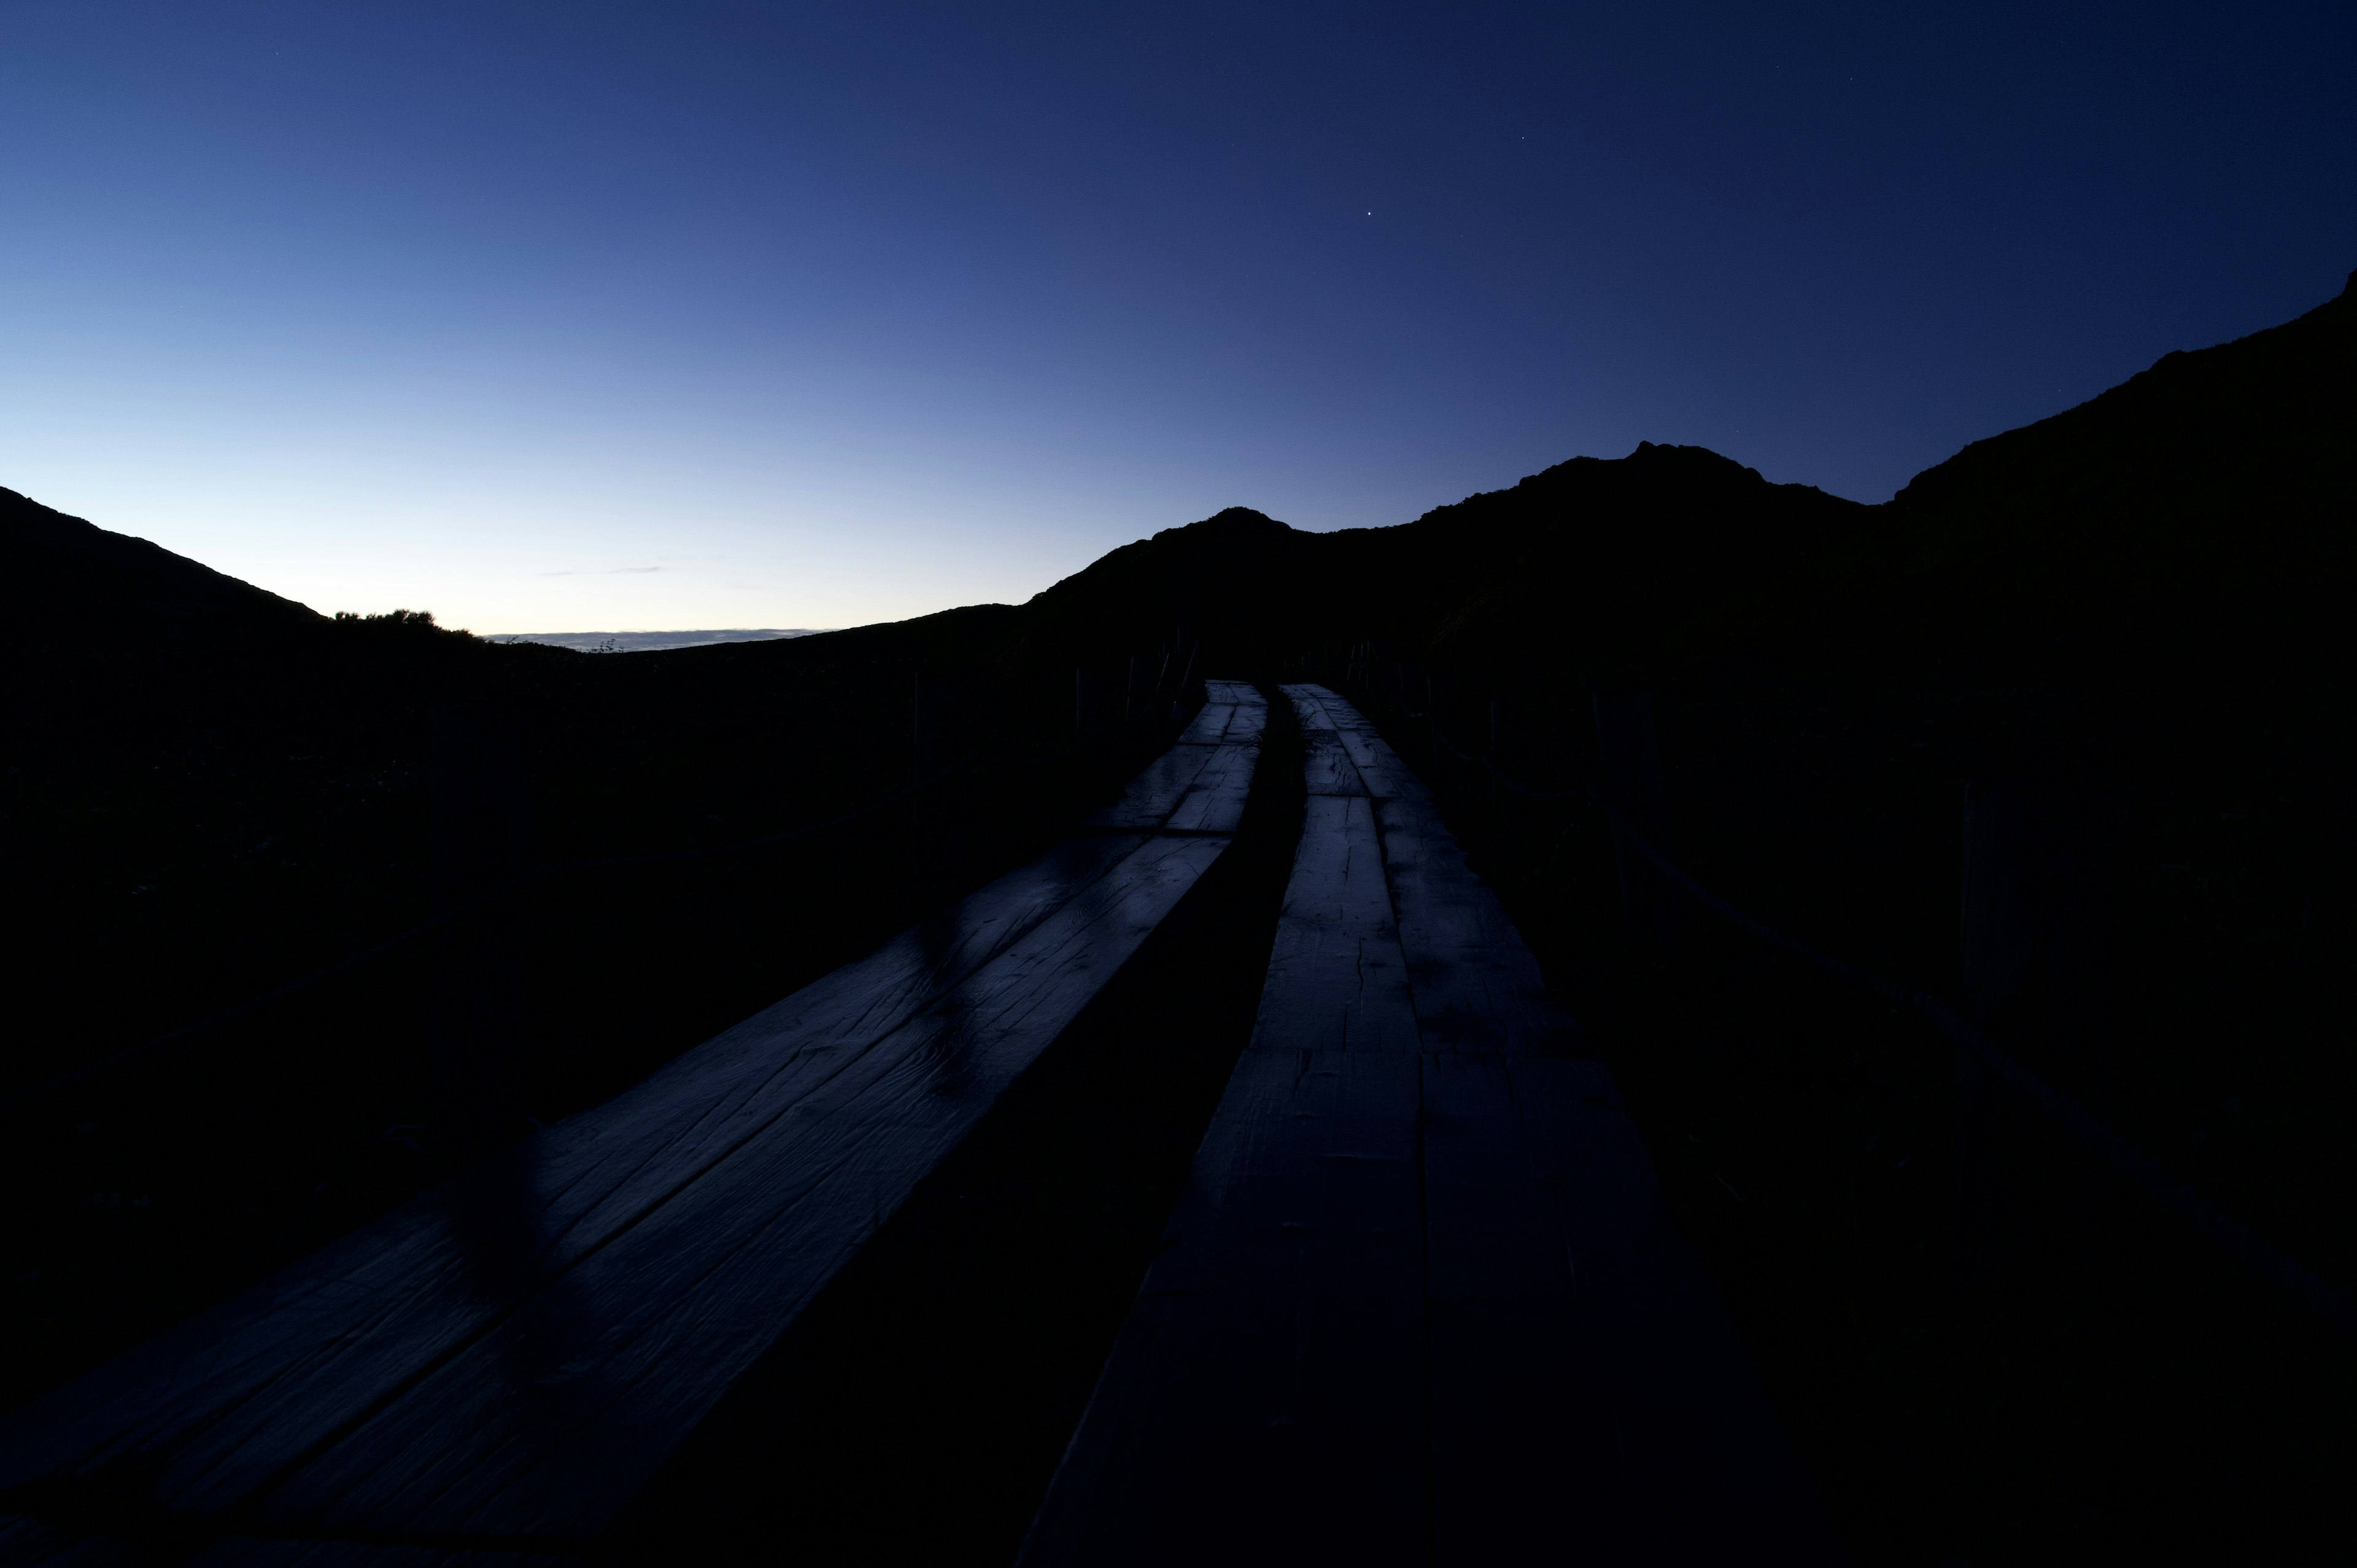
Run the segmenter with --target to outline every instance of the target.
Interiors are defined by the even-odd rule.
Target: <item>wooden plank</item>
[[[1223,849],[1223,839],[1114,835],[1078,839],[684,1057],[645,1083],[10,1418],[0,1429],[0,1487],[128,1486],[146,1505],[200,1519],[253,1508],[293,1535],[368,1533],[581,1538],[597,1526],[1130,955]],[[1265,706],[1232,702],[1215,777],[1178,796],[1198,820],[1233,832],[1252,756]]]
[[[1232,832],[1239,825],[1265,721],[1265,703],[1251,686],[1239,682],[1210,682],[1221,699],[1205,706],[1181,739],[1128,785],[1122,800],[1084,819],[1083,826],[1092,829],[1169,829],[1184,832]]]
[[[1534,958],[1490,886],[1470,869],[1424,788],[1352,705],[1321,686],[1286,686],[1307,725],[1313,712],[1344,746],[1359,776],[1377,797],[1377,813],[1403,952],[1426,1049],[1577,1055],[1586,1049],[1578,1026],[1553,1000]]]
[[[1310,1561],[1438,1563],[1839,1562],[1838,1547],[1696,1261],[1663,1222],[1646,1155],[1600,1063],[1568,1055],[1580,1042],[1491,890],[1470,872],[1421,787],[1351,706],[1319,687],[1293,685],[1311,789],[1256,1027],[1190,1174],[1189,1188],[1026,1545],[1028,1565]],[[1326,1246],[1363,1294],[1382,1310],[1329,1316]],[[1363,1147],[1381,1179],[1320,1186]],[[1379,1135],[1340,1135],[1345,1121]]]
[[[277,1485],[261,1515],[285,1529],[513,1535],[593,1535],[670,1450],[1131,954],[1223,847],[1215,840],[1156,840],[1132,858],[1155,864],[1094,889],[897,1034],[891,1048],[871,1051],[691,1187],[426,1376],[411,1391]]]
[[[1581,1294],[1627,1252],[1634,1207],[1622,1188],[1634,1166],[1587,1154],[1598,1191],[1547,1181],[1544,1121],[1521,1095],[1609,1090],[1593,1063],[1542,1061],[1536,1073],[1516,1073],[1523,1061],[1444,1054],[1426,1064],[1426,1158],[1435,1536],[1438,1561],[1512,1563],[1557,1554],[1575,1537],[1580,1554],[1606,1562],[1646,1561],[1679,1536],[1680,1523],[1665,1515],[1656,1474],[1625,1445],[1623,1433],[1630,1408],[1644,1400],[1643,1375]],[[1569,1234],[1564,1207],[1601,1217],[1603,1238]],[[1568,1069],[1569,1082],[1548,1081],[1544,1069]]]
[[[1418,1045],[1417,1027],[1371,800],[1364,797],[1311,796],[1305,803],[1304,823],[1274,944],[1254,1037],[1311,1050],[1415,1051]]]
[[[1366,789],[1380,800],[1410,800],[1430,802],[1430,791],[1381,738],[1373,725],[1347,702],[1320,685],[1304,684],[1283,687],[1299,713],[1311,708],[1319,712],[1318,726],[1333,731],[1337,743],[1356,768]],[[1310,722],[1306,716],[1302,721],[1306,728]]]
[[[1258,746],[1232,741],[1218,748],[1186,795],[1173,810],[1164,825],[1168,831],[1233,833],[1241,823],[1259,752]]]
[[[1265,715],[1265,702],[1248,682],[1206,681],[1207,703],[1180,737],[1180,744],[1257,743]]]
[[[1235,711],[1233,702],[1209,702],[1195,716],[1179,738],[1179,745],[1218,745]]]
[[[253,1484],[249,1466],[215,1478],[221,1455],[258,1443],[276,1460],[308,1451],[497,1319],[508,1302],[554,1278],[640,1219],[875,1045],[924,997],[955,987],[1139,852],[1146,839],[1076,840],[689,1053],[624,1094],[526,1143],[468,1182],[442,1189],[17,1412],[0,1426],[0,1487],[70,1480],[134,1463],[153,1467],[152,1496],[166,1506],[209,1507]]]
[[[1305,755],[1304,781],[1308,795],[1366,795],[1370,792],[1330,714],[1313,694],[1317,688],[1288,686],[1282,688],[1291,699]]]
[[[1165,752],[1126,786],[1122,800],[1083,818],[1083,826],[1097,829],[1118,828],[1152,829],[1164,824],[1210,760],[1222,749],[1218,745],[1180,743]]]
[[[1023,1552],[1025,1564],[1408,1563],[1426,1560],[1420,1283],[1417,1251],[1415,1056],[1273,1049],[1266,1027],[1242,1058],[1191,1171],[1188,1188]]]
[[[1465,856],[1428,803],[1399,797],[1379,801],[1377,809],[1403,953],[1427,1048],[1493,1053],[1577,1055],[1587,1051],[1582,1030],[1554,1001],[1538,964],[1491,887],[1467,865]]]
[[[1598,1062],[1438,1054],[1425,1060],[1424,1152],[1437,1561],[1482,1563],[1556,1560],[1574,1539],[1579,1554],[1608,1562],[1835,1563],[1845,1560],[1805,1475],[1698,1262],[1663,1217],[1645,1151]]]
[[[1424,1408],[1416,1133],[1419,1112],[1415,1022],[1391,912],[1372,801],[1361,791],[1309,797],[1253,1038],[1214,1116],[1157,1257],[1026,1546],[1025,1563],[1123,1564],[1422,1561],[1427,1523],[1422,1473]]]

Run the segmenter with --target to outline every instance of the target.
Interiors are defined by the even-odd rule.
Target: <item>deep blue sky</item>
[[[2357,259],[2357,5],[1006,5],[0,0],[0,482],[328,609],[424,607],[479,630],[854,623],[1028,594],[1124,541],[1242,503],[1312,529],[1392,522],[1578,454],[1620,456],[1640,439],[1706,444],[1766,473],[1873,501],[1967,442],[2074,404],[2161,356],[2274,325],[2335,294]]]

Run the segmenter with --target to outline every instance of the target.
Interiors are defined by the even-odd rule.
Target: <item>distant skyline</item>
[[[1244,504],[1308,529],[1392,524],[1577,455],[1620,457],[1641,440],[1705,445],[1764,473],[1871,502],[1967,444],[2077,404],[2161,357],[2278,324],[2339,292],[2357,245],[2357,6],[2030,5],[826,5],[0,0],[0,484],[328,611],[422,608],[480,632],[845,626],[1028,596],[1127,541]]]
[[[529,641],[586,652],[628,652],[649,651],[733,642],[786,639],[810,635],[817,628],[714,628],[700,630],[660,630],[647,629],[579,632],[549,631],[494,635],[493,641]]]

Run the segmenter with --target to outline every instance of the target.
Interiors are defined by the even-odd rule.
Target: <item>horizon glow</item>
[[[1968,443],[2079,403],[2162,356],[2276,325],[2330,297],[2357,257],[2357,15],[2341,6],[1995,8],[1951,17],[1831,5],[1780,23],[1749,7],[1200,6],[1182,16],[1098,6],[378,5],[41,0],[0,14],[0,484],[328,611],[417,608],[481,633],[846,626],[1029,596],[1127,541],[1242,504],[1308,529],[1393,524],[1578,455],[1622,456],[1641,439],[1707,446],[1768,476],[1875,501]]]

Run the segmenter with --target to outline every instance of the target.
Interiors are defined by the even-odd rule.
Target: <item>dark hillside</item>
[[[1835,983],[1689,907],[1665,949],[1623,910],[1613,841],[1590,804],[1522,799],[1454,746],[1545,791],[1598,778],[1591,675],[1604,670],[1653,688],[1670,847],[1704,883],[1802,941],[1967,1007],[2021,1060],[2341,1293],[2357,1292],[2357,1076],[2345,1046],[2357,843],[2344,807],[2357,782],[2349,604],[2357,588],[2357,292],[2281,328],[2161,363],[2086,405],[1980,444],[1930,472],[1793,575],[1799,592],[1747,606],[1740,625],[1621,643],[1618,669],[1542,656],[1530,607],[1503,638],[1335,648],[1308,668],[1352,691],[1443,794],[1455,826],[1587,1020],[1631,1096],[1681,1223],[1705,1248],[1862,1562],[2003,1562],[2183,1554],[2301,1560],[2336,1532],[2340,1479],[2357,1458],[2357,1357],[2347,1336],[2124,1183],[2015,1095],[1978,1099],[1952,1044],[1871,993]],[[1967,843],[2012,860],[2034,953],[2007,991],[1968,988],[1964,919]],[[1627,587],[1671,603],[1659,578]]]
[[[2209,660],[2238,664],[2346,652],[2348,588],[2357,580],[2357,275],[2341,295],[2288,324],[2205,350],[2172,353],[2123,384],[2069,412],[1978,443],[1914,478],[1887,507],[1898,586],[1892,629],[1910,627],[1916,642],[2003,660],[2062,656],[2131,676],[2137,662],[2161,661],[2181,670]]]
[[[483,1101],[496,1139],[608,1097],[680,1051],[875,945],[926,908],[1025,859],[1161,747],[1186,661],[1168,658],[1174,628],[1127,625],[1118,644],[1024,659],[1007,607],[974,607],[893,626],[793,640],[606,657],[482,642],[416,615],[327,618],[157,550],[21,503],[0,521],[0,575],[26,604],[0,733],[0,940],[12,1016],[0,1071],[8,1165],[6,1336],[26,1351],[5,1363],[0,1402],[12,1403],[285,1263],[451,1174],[479,1142],[445,1124],[451,1061],[437,1013],[447,954],[490,944],[522,1006]],[[55,1092],[34,1087],[368,950],[434,913],[436,714],[468,709],[520,742],[524,807],[518,866],[714,849],[821,822],[894,795],[981,748],[1015,761],[974,764],[920,797],[809,839],[716,858],[551,875],[504,895],[463,927],[361,963],[294,999]],[[1076,714],[1074,663],[1086,666],[1089,703]]]
[[[1316,537],[1240,506],[1119,548],[1036,596],[1024,607],[1028,626],[1039,639],[1087,640],[1107,635],[1133,614],[1189,622],[1206,641],[1214,659],[1250,658],[1271,651],[1272,638],[1281,647],[1292,647],[1293,628],[1305,613],[1315,618],[1321,607],[1300,597]]]
[[[15,1015],[2,1091],[102,1058],[381,940],[428,914],[436,710],[470,707],[521,737],[532,864],[715,849],[850,812],[983,751],[953,782],[812,840],[703,862],[549,877],[482,918],[523,978],[513,1131],[587,1103],[1022,858],[1160,746],[1170,708],[1203,676],[1323,679],[1349,689],[1444,793],[1453,822],[1628,1087],[1681,1221],[1706,1252],[1864,1562],[2020,1561],[2067,1540],[2084,1556],[2221,1528],[2243,1496],[2290,1541],[2352,1442],[2348,1361],[2273,1297],[2080,1167],[2020,1107],[1990,1114],[2007,1248],[1967,1305],[1954,1285],[1959,1099],[1952,1049],[1699,921],[1662,951],[1625,918],[1614,854],[1589,807],[1524,800],[1455,754],[1468,747],[1543,792],[1597,779],[1596,695],[1641,686],[1655,696],[1670,848],[1704,880],[1795,937],[1946,997],[1960,995],[1965,792],[1999,788],[2067,814],[2103,894],[2081,906],[2095,936],[2001,1023],[2011,1049],[2342,1289],[2357,1283],[2357,1083],[2344,1043],[2357,773],[2347,606],[2357,587],[2357,291],[2281,328],[2162,362],[2081,408],[1973,446],[1876,508],[1781,484],[1699,447],[1644,445],[1622,459],[1577,458],[1398,526],[1310,534],[1242,507],[1124,547],[1030,599],[792,639],[610,656],[484,643],[419,616],[331,618],[0,491],[0,599],[16,634],[0,734],[1,934]],[[21,1102],[6,1332],[38,1350],[14,1369],[16,1393],[53,1380],[396,1203],[467,1156],[434,1129],[436,948],[423,943],[167,1061]]]
[[[1573,458],[1502,490],[1475,495],[1401,526],[1307,534],[1241,507],[1119,549],[1024,606],[1041,637],[1099,638],[1138,611],[1188,621],[1219,657],[1254,665],[1296,658],[1304,650],[1375,637],[1417,647],[1442,641],[1483,658],[1535,659],[1554,667],[1592,668],[1685,657],[1755,635],[1822,571],[1828,553],[1856,547],[1876,514],[1807,486],[1771,486],[1756,472],[1704,449],[1642,444],[1625,459]]]
[[[135,537],[106,532],[81,519],[59,513],[12,490],[0,488],[0,541],[4,541],[10,571],[0,582],[0,607],[14,633],[34,647],[104,627],[111,637],[93,648],[149,649],[182,642],[211,646],[297,637],[317,628],[323,618],[307,608]]]
[[[23,1027],[5,1071],[11,1088],[249,992],[389,918],[382,880],[415,860],[401,823],[381,808],[404,788],[402,730],[422,724],[425,708],[480,693],[494,651],[418,617],[336,620],[135,538],[109,532],[9,492],[0,495],[0,587],[16,652],[0,682],[0,811],[15,894],[2,916]],[[503,669],[545,662],[532,653]]]
[[[1703,448],[1644,445],[1618,462],[1579,457],[1525,479],[1512,489],[1477,496],[1419,519],[1407,574],[1440,575],[1449,555],[1480,560],[1484,569],[1454,584],[1454,596],[1432,625],[1435,643],[1484,662],[1520,660],[1592,673],[1689,662],[1770,634],[1807,610],[1800,601],[1829,556],[1858,548],[1880,523],[1871,510],[1803,485],[1770,485],[1758,473]]]

